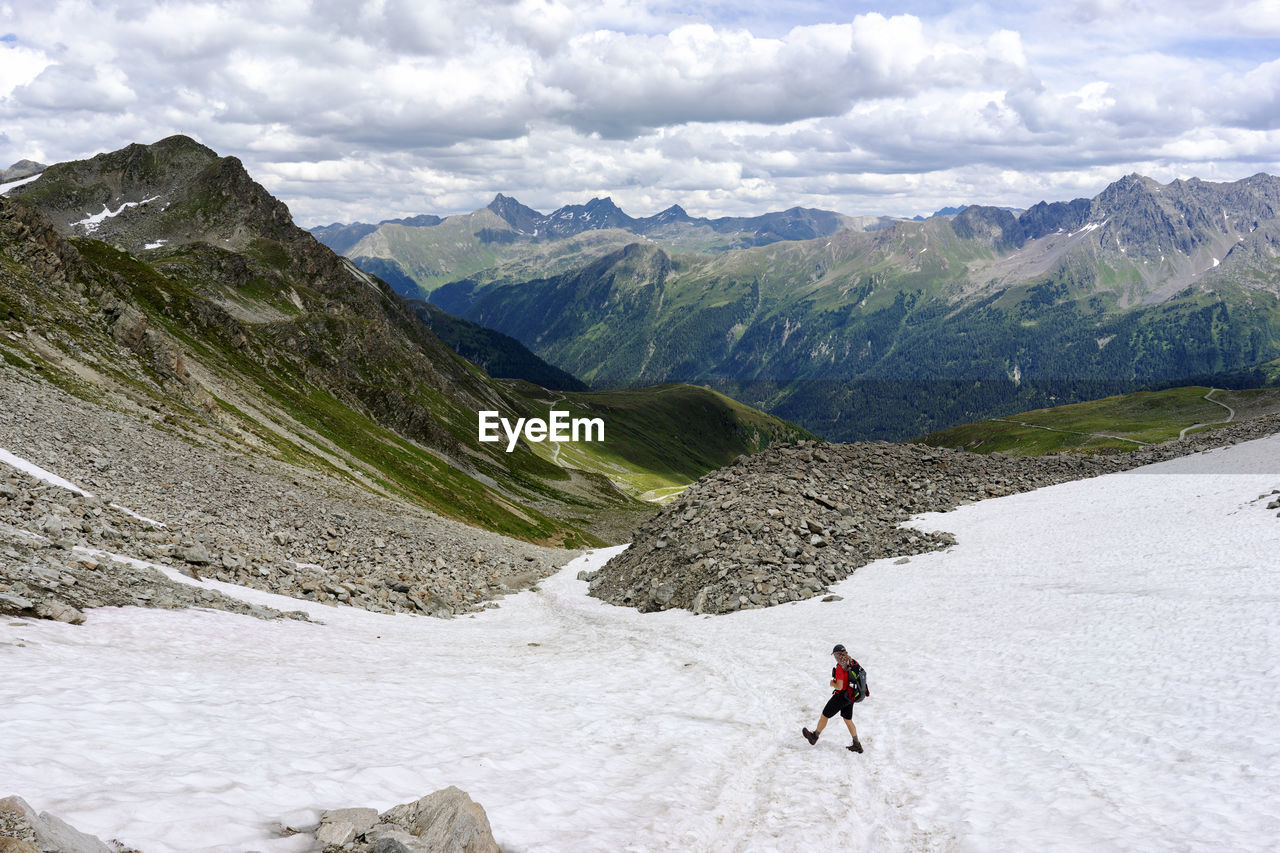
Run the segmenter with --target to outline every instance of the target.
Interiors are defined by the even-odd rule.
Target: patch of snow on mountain
[[[0,461],[13,467],[43,482],[66,489],[82,496],[89,496],[90,493],[66,479],[4,449],[0,447]]]
[[[159,198],[161,196],[154,196],[138,202],[123,202],[117,210],[111,211],[108,205],[104,205],[103,211],[97,214],[93,214],[81,220],[71,223],[72,226],[84,226],[85,233],[94,233],[106,219],[117,216],[127,209],[149,203]]]
[[[1073,237],[1084,233],[1088,233],[1105,225],[1109,220],[1109,218],[1097,223],[1089,223],[1083,226],[1079,229],[1069,234],[1068,236]]]
[[[0,183],[0,195],[5,195],[12,189],[17,187],[34,181],[41,177],[42,173],[9,182]]]

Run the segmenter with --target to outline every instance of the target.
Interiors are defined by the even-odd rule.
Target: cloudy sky
[[[23,157],[54,163],[182,132],[245,162],[253,176],[288,203],[300,225],[472,210],[501,191],[543,211],[607,194],[637,217],[679,202],[693,215],[744,214],[803,204],[859,214],[915,215],[954,203],[1026,204],[1093,195],[1122,174],[1233,180],[1261,171],[1280,173],[1280,1],[1070,0],[1049,4],[994,0],[968,5],[908,0],[896,3],[696,0],[517,0],[483,3],[448,0],[189,0],[0,0],[0,168]]]

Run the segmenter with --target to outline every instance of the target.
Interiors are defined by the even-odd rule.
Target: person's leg
[[[802,732],[810,744],[816,744],[818,737],[825,728],[828,722],[833,715],[839,711],[839,698],[833,695],[822,711],[814,731],[811,732],[807,729],[802,729]]]
[[[815,730],[815,734],[819,734],[823,731],[830,719],[838,713],[843,713],[843,701],[840,696],[833,694],[826,704],[823,709]]]
[[[851,744],[846,748],[853,752],[861,753],[863,749],[858,738],[856,727],[852,720],[852,702],[842,710],[842,716],[852,738]]]

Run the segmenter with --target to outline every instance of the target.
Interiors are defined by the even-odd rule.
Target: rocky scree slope
[[[1280,415],[1270,415],[1183,440],[1115,455],[1062,454],[1037,457],[983,455],[921,445],[866,442],[847,444],[800,443],[745,457],[699,481],[637,531],[630,547],[594,573],[584,573],[591,595],[614,604],[634,607],[645,612],[678,608],[714,614],[771,606],[818,596],[863,565],[877,559],[923,553],[957,544],[951,534],[903,529],[899,525],[918,513],[946,511],[965,503],[1132,468],[1280,431]]]
[[[231,448],[214,436],[186,432],[160,420],[92,405],[8,367],[0,366],[0,447],[65,478],[89,495],[41,482],[0,462],[0,613],[78,621],[83,608],[131,604],[155,607],[212,606],[244,613],[258,610],[204,590],[177,584],[134,560],[166,566],[197,577],[217,579],[324,604],[344,604],[380,612],[421,613],[446,617],[479,609],[510,591],[534,584],[576,553],[539,547],[443,519],[411,503],[373,496],[357,486],[315,471]]]
[[[81,625],[85,610],[98,607],[141,606],[168,609],[203,607],[267,618],[280,617],[279,611],[250,605],[212,590],[173,581],[153,568],[101,551],[151,534],[157,527],[144,524],[95,495],[80,496],[21,473],[0,479],[0,614],[40,618]],[[190,542],[172,550],[207,564],[211,558],[207,550]]]

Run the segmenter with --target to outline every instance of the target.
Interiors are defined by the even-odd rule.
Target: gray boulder
[[[315,833],[316,840],[326,845],[343,846],[365,833],[378,822],[378,812],[372,808],[348,808],[325,811],[321,817],[321,822]]]
[[[212,562],[212,558],[208,550],[201,543],[196,543],[191,545],[183,546],[178,550],[178,557],[183,560],[191,564],[198,565],[208,565]]]
[[[7,593],[0,593],[0,612],[19,612],[25,610],[30,610],[34,608],[34,602],[21,596]]]
[[[42,849],[58,851],[58,853],[115,853],[110,847],[95,836],[80,832],[59,818],[46,812],[42,812],[39,817],[40,823],[37,827],[37,843]]]
[[[410,803],[394,807],[381,815],[381,821],[402,827],[417,839],[418,849],[447,853],[501,853],[495,841],[484,809],[456,786],[450,786]]]
[[[111,848],[95,836],[80,832],[59,818],[46,812],[37,815],[33,808],[21,797],[11,796],[0,800],[0,831],[21,842],[26,842],[38,850],[47,853],[115,853]],[[23,851],[24,847],[19,846],[10,850]]]
[[[57,599],[50,599],[36,604],[35,611],[39,617],[75,625],[82,624],[85,620],[84,614],[75,607]]]

